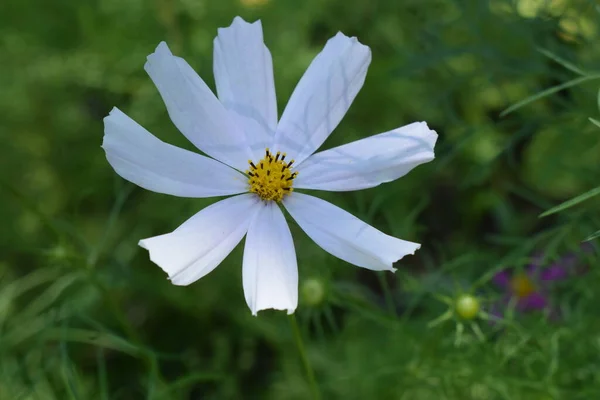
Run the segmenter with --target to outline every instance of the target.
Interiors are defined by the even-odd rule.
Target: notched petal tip
[[[112,116],[114,116],[120,113],[121,115],[122,113],[122,112],[118,107],[114,106],[109,112],[107,116],[104,117],[104,120]]]
[[[149,249],[145,242],[146,239],[141,239],[140,241],[139,239],[138,246],[139,246],[149,251]]]
[[[176,286],[188,286],[195,281],[191,282],[193,281],[181,280],[176,277],[178,276],[168,276],[167,280],[171,282],[171,284],[175,285]]]
[[[223,36],[230,34],[239,34],[244,36],[244,33],[251,34],[259,34],[262,38],[262,24],[260,19],[253,22],[247,22],[242,17],[236,16],[230,25],[226,27],[221,27],[217,29],[217,36],[214,38],[213,43],[216,47],[219,44]]]
[[[364,50],[368,51],[369,55],[369,60],[371,56],[370,51],[370,47],[360,42],[358,38],[355,36],[348,36],[343,33],[344,32],[338,31],[336,35],[329,39],[327,43],[328,43],[332,41],[345,42],[345,44],[352,46],[356,45],[361,48],[364,48]]]
[[[435,147],[437,140],[439,136],[437,132],[429,127],[427,121],[421,121],[415,123],[419,125],[420,131],[419,135],[422,135],[427,144],[430,149],[431,153],[431,157],[424,162],[432,161],[435,157]]]
[[[242,16],[238,16],[240,15],[234,17],[230,26],[232,26],[237,23],[244,23],[248,24],[248,22],[241,17]]]
[[[349,40],[353,42],[358,42],[358,40],[356,36],[348,36],[342,32],[340,31],[338,31],[334,37],[330,39],[340,38],[345,40]]]
[[[439,136],[437,132],[429,127],[427,122],[425,121],[421,121],[420,123],[426,137],[427,135],[428,139],[430,139],[432,147],[433,148]]]
[[[253,22],[249,22],[245,20],[239,16],[234,17],[234,18],[229,26],[216,28],[219,35],[231,30],[244,29],[251,27],[258,24],[261,28],[262,26],[260,19]]]
[[[253,22],[249,22],[245,20],[241,17],[240,16],[236,16],[232,21],[232,22],[229,27],[221,28],[218,29],[226,29],[231,28],[235,26],[251,26],[257,24],[261,25],[261,20],[259,19]]]
[[[409,255],[414,255],[418,249],[419,250],[421,248],[421,244],[413,242],[402,240],[403,241],[405,246],[409,246],[409,249],[402,249],[406,251],[402,253],[397,257],[400,257],[393,261],[395,262],[403,258],[404,256]]]
[[[174,57],[170,49],[165,41],[161,41],[157,46],[153,52],[147,56],[147,60],[143,68],[147,71],[153,62],[155,62],[158,57]]]
[[[123,113],[123,112],[116,107],[113,107],[108,114],[103,119],[103,121],[105,129],[105,133],[106,135],[107,123],[126,114]]]
[[[419,250],[421,248],[421,244],[418,243],[414,243],[413,241],[414,249],[411,253],[406,254],[409,255],[414,255],[418,249]]]
[[[167,280],[172,284],[178,286],[187,286],[194,282],[187,280],[182,280],[177,277],[177,273],[173,274],[160,264],[156,257],[156,253],[147,245],[146,240],[148,239],[143,239],[138,242],[138,246],[148,251],[150,261],[157,265],[157,266],[167,274]]]
[[[164,41],[159,42],[159,43],[155,49],[154,53],[160,53],[164,52],[169,55],[172,55],[172,53],[170,50],[170,49],[165,41]]]
[[[393,260],[391,261],[389,271],[394,272],[398,269],[393,267],[393,264],[399,261],[405,257],[406,256],[415,254],[417,250],[419,250],[421,246],[421,244],[410,242],[405,241],[407,246],[408,244],[412,245],[412,251],[411,249],[407,249],[407,251],[399,254],[395,255]]]
[[[119,134],[114,132],[114,128],[113,124],[117,125],[121,122],[118,120],[124,117],[128,118],[126,114],[124,114],[121,110],[114,106],[110,111],[108,115],[103,118],[104,130],[103,140],[101,146],[106,151],[108,146],[107,140],[108,142],[108,136],[110,135]]]

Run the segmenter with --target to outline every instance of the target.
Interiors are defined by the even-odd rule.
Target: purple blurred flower
[[[563,280],[578,273],[586,271],[577,267],[581,266],[581,258],[586,254],[593,253],[595,247],[590,242],[586,242],[581,245],[580,251],[568,253],[546,267],[542,266],[543,256],[534,256],[532,262],[523,271],[503,270],[496,274],[492,281],[504,291],[505,295],[501,303],[492,308],[492,314],[499,316],[499,308],[504,307],[511,301],[516,301],[516,311],[523,312],[548,309],[549,303],[549,292],[552,282]]]

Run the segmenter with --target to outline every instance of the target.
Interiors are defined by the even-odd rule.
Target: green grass
[[[0,399],[304,399],[313,397],[293,330],[284,312],[265,311],[252,318],[241,289],[241,248],[237,248],[216,271],[188,287],[174,287],[137,244],[139,239],[168,232],[214,200],[182,199],[145,191],[119,179],[107,162],[102,149],[103,117],[116,105],[164,141],[191,148],[169,119],[157,91],[143,69],[145,58],[164,39],[176,54],[184,56],[212,88],[212,42],[218,27],[228,26],[235,15],[263,22],[265,40],[273,56],[279,113],[311,59],[338,30],[355,37],[372,48],[373,60],[364,86],[351,109],[324,147],[332,147],[416,121],[425,121],[440,134],[435,159],[398,181],[360,192],[320,194],[386,233],[423,244],[417,254],[399,261],[396,274],[360,270],[323,252],[292,222],[300,275],[300,306],[295,314],[308,361],[322,398],[377,399],[600,399],[599,250],[581,257],[582,272],[552,286],[549,293],[553,314],[520,313],[506,305],[505,319],[462,321],[440,298],[453,300],[462,293],[474,293],[487,314],[504,296],[490,281],[496,272],[508,268],[522,269],[536,253],[551,263],[586,239],[598,245],[600,171],[600,84],[600,11],[595,1],[471,0],[362,1],[358,0],[270,0],[266,5],[250,7],[236,1],[142,0],[12,1],[0,3],[0,290]],[[449,318],[434,326],[429,323],[449,310]],[[314,297],[320,283],[323,295]]]

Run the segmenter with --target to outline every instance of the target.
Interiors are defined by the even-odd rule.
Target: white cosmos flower
[[[314,154],[339,123],[363,84],[371,58],[370,48],[340,33],[330,39],[308,68],[295,89],[278,122],[271,55],[264,43],[260,20],[250,25],[237,16],[230,27],[219,29],[214,42],[214,70],[218,99],[186,61],[173,55],[163,41],[148,58],[145,68],[162,96],[170,117],[179,130],[208,157],[164,143],[115,107],[105,119],[105,134],[103,144],[108,161],[120,176],[148,190],[183,197],[198,198],[233,195],[200,211],[171,233],[141,240],[138,244],[149,251],[151,260],[162,268],[175,285],[188,285],[214,270],[246,235],[243,260],[243,288],[247,303],[253,313],[270,308],[293,312],[297,306],[298,276],[295,249],[290,231],[280,207],[284,207],[303,230],[324,250],[349,263],[373,270],[394,270],[393,263],[408,254],[413,254],[421,245],[388,236],[334,205],[309,195],[298,193],[296,189],[347,191],[369,188],[401,177],[413,168],[434,158],[433,150],[437,135],[425,122],[418,122],[341,146]]]

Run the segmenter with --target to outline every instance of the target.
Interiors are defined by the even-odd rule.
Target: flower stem
[[[319,399],[321,398],[319,390],[315,379],[314,372],[309,362],[307,357],[306,352],[300,330],[294,313],[288,316],[288,317],[293,333],[297,348],[301,358],[314,399]]]
[[[397,310],[395,306],[391,289],[386,277],[383,272],[379,272],[376,274],[379,281],[384,297],[386,305],[390,314],[395,317],[397,316]]]

